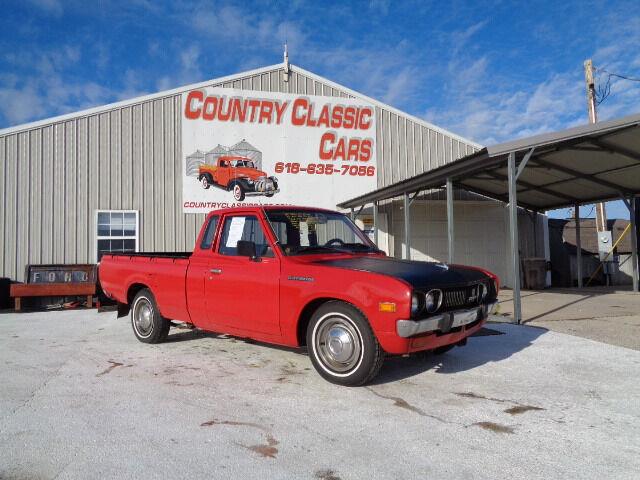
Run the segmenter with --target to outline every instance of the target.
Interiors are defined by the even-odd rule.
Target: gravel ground
[[[587,478],[630,479],[640,471],[640,352],[534,327],[493,324],[488,327],[502,334],[473,337],[466,346],[439,357],[388,359],[375,384],[359,388],[337,387],[322,380],[312,368],[307,356],[298,352],[195,331],[173,331],[169,342],[157,346],[137,343],[126,320],[88,310],[0,315],[3,331],[0,342],[0,479],[180,478],[311,479],[446,478],[450,479]]]

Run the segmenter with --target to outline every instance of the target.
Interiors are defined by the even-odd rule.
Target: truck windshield
[[[267,210],[266,215],[285,255],[299,255],[317,253],[357,253],[380,252],[377,248],[357,227],[347,216],[338,213],[294,210]]]

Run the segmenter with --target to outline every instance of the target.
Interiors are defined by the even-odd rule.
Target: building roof
[[[623,118],[549,133],[491,146],[438,168],[341,203],[339,207],[350,208],[420,190],[441,187],[449,177],[458,187],[498,200],[508,201],[509,195],[507,164],[509,155],[514,154],[521,172],[517,182],[517,201],[522,207],[540,211],[632,196],[640,193],[640,113]],[[530,157],[526,163],[524,159],[528,153]]]
[[[284,62],[272,65],[217,78],[147,95],[136,97],[130,99],[67,114],[48,118],[3,129],[0,129],[0,136],[6,135],[54,123],[63,122],[74,118],[93,115],[131,105],[169,97],[193,90],[235,81],[261,74],[276,71],[284,71],[285,66]],[[347,95],[366,101],[376,106],[411,120],[416,123],[457,140],[478,149],[482,146],[474,142],[421,119],[382,102],[295,65],[289,63],[288,67],[290,72],[297,72],[342,92]]]

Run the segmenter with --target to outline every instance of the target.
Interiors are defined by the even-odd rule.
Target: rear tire
[[[358,309],[351,305],[340,301],[330,301],[322,305],[314,312],[307,329],[307,344],[309,353],[313,366],[322,377],[332,383],[347,386],[357,386],[365,384],[375,377],[383,364],[385,355],[366,318]]]
[[[154,297],[151,291],[145,288],[139,291],[134,298],[131,309],[131,320],[134,333],[137,339],[142,342],[151,344],[163,342],[167,338],[170,327],[170,322],[161,315]]]
[[[210,177],[209,176],[205,174],[206,175],[202,175],[200,179],[201,184],[204,189],[209,189],[211,185],[212,181]]]

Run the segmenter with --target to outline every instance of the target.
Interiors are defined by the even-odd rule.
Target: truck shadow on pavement
[[[538,327],[530,327],[504,324],[495,329],[505,334],[501,335],[477,336],[469,338],[466,347],[456,347],[444,354],[423,353],[404,357],[388,357],[380,372],[370,385],[378,385],[394,382],[412,377],[430,371],[440,374],[452,374],[467,371],[489,363],[501,362],[532,345],[536,339],[545,334],[548,330]],[[494,325],[489,325],[490,329],[494,329]]]
[[[490,324],[484,329],[490,331],[469,338],[466,347],[456,347],[444,354],[438,355],[428,352],[405,356],[395,356],[387,358],[379,374],[370,384],[379,385],[406,379],[431,371],[440,374],[451,374],[471,370],[485,364],[503,361],[533,344],[538,337],[545,334],[548,330],[540,327],[521,326],[506,324],[495,325]],[[192,330],[183,330],[170,334],[167,339],[167,343],[206,339],[240,342],[252,345],[256,348],[272,349],[307,356],[306,348],[296,348],[267,344],[244,338],[194,329]]]

